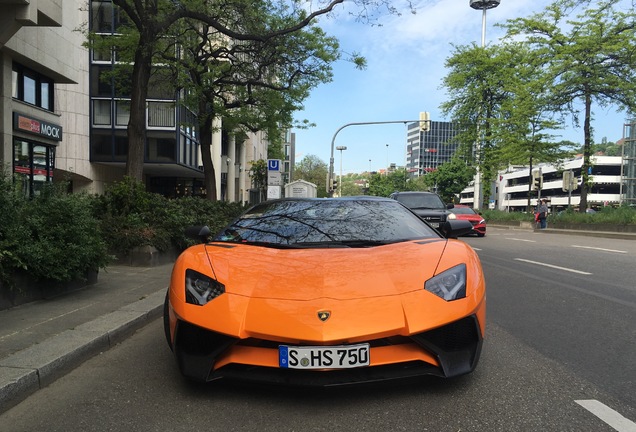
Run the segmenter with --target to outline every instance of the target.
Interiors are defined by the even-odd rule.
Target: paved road
[[[636,405],[633,400],[634,358],[634,322],[636,298],[632,282],[635,275],[635,250],[619,242],[601,243],[583,238],[548,237],[530,232],[493,231],[485,239],[466,239],[479,251],[486,272],[489,292],[488,330],[481,361],[474,374],[454,380],[425,379],[396,384],[321,390],[308,390],[247,386],[231,384],[195,385],[182,380],[163,337],[161,320],[157,320],[117,346],[92,359],[0,416],[0,428],[3,432],[24,431],[252,431],[468,431],[635,431]],[[622,276],[611,276],[616,267],[622,270]]]

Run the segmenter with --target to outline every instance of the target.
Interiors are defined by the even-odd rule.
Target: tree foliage
[[[590,158],[593,152],[593,116],[592,107],[593,103],[602,108],[612,105],[619,110],[636,112],[636,87],[632,84],[636,78],[636,53],[633,47],[633,42],[636,36],[636,13],[633,8],[621,9],[619,0],[606,0],[597,2],[575,15],[582,5],[589,5],[590,1],[556,0],[541,13],[508,21],[505,25],[508,38],[524,37],[534,59],[533,65],[544,64],[548,79],[547,84],[555,113],[569,115],[576,126],[583,120],[583,186],[581,192],[580,210],[584,211],[587,207],[587,195],[591,187],[588,170],[591,165]]]
[[[303,180],[315,184],[317,187],[317,197],[326,197],[326,185],[328,169],[327,164],[318,157],[314,155],[307,155],[297,162],[294,168],[294,176],[295,180]]]
[[[457,157],[450,161],[439,166],[437,170],[431,172],[423,176],[424,182],[428,189],[434,191],[439,194],[446,203],[457,202],[456,198],[460,193],[464,189],[471,183],[475,174],[475,168]]]
[[[116,52],[121,53],[122,67],[130,68],[130,117],[127,129],[128,137],[128,152],[126,164],[126,176],[142,181],[146,130],[146,104],[154,65],[159,64],[172,47],[171,41],[182,36],[183,27],[177,28],[185,20],[191,20],[195,28],[206,29],[199,52],[214,52],[227,43],[231,46],[258,46],[261,55],[253,66],[263,75],[259,77],[275,85],[288,82],[290,71],[280,64],[286,61],[286,55],[297,54],[293,50],[313,37],[313,43],[324,42],[324,35],[314,26],[319,17],[331,14],[344,0],[319,1],[314,4],[298,0],[232,0],[224,2],[208,2],[197,0],[111,0],[117,6],[118,26],[116,36],[104,43],[117,45]],[[353,0],[358,9],[352,9],[359,20],[372,20],[380,13],[397,13],[397,9],[390,0]],[[275,112],[272,102],[278,97],[271,87],[260,100],[264,103],[271,104],[265,112],[257,109],[256,117],[269,123],[263,127],[269,131],[275,120],[267,120],[267,115]],[[249,78],[246,82],[239,79],[229,93],[237,95],[237,100],[241,100],[241,92],[251,93],[255,88]],[[313,54],[321,61],[327,61],[334,56],[328,51],[334,44],[327,43],[322,50],[316,46]],[[297,80],[305,78],[312,73],[303,68],[292,73]],[[227,71],[228,60],[216,59],[227,62],[213,64],[213,69]],[[102,38],[93,35],[89,44],[96,44]],[[290,115],[288,108],[280,111],[288,121]],[[234,71],[234,79],[244,78],[238,69]],[[355,57],[351,60],[357,65],[363,65],[364,61]],[[301,91],[293,102],[297,105],[303,96]],[[318,66],[324,73],[325,63]],[[288,43],[288,50],[280,51]]]

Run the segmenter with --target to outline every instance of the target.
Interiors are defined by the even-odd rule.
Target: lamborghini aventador
[[[457,238],[473,229],[468,221],[448,220],[436,230],[395,199],[369,197],[330,199],[285,199],[269,201],[254,206],[215,235],[205,226],[190,229],[202,242],[183,251],[175,263],[164,307],[164,325],[167,340],[182,374],[191,379],[209,381],[226,378],[296,385],[338,385],[426,375],[452,377],[472,372],[479,360],[485,329],[485,283],[479,258],[471,247]]]

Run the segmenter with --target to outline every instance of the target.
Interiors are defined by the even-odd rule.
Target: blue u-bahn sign
[[[280,171],[280,169],[281,161],[278,159],[268,159],[268,171]]]

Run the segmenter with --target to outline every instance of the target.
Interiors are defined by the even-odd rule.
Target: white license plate
[[[279,366],[282,368],[305,369],[336,369],[362,367],[369,365],[369,344],[356,344],[358,345],[336,346],[313,346],[309,347],[295,346],[279,346]]]
[[[434,228],[439,228],[440,224],[441,223],[435,222],[429,222],[430,225]]]

